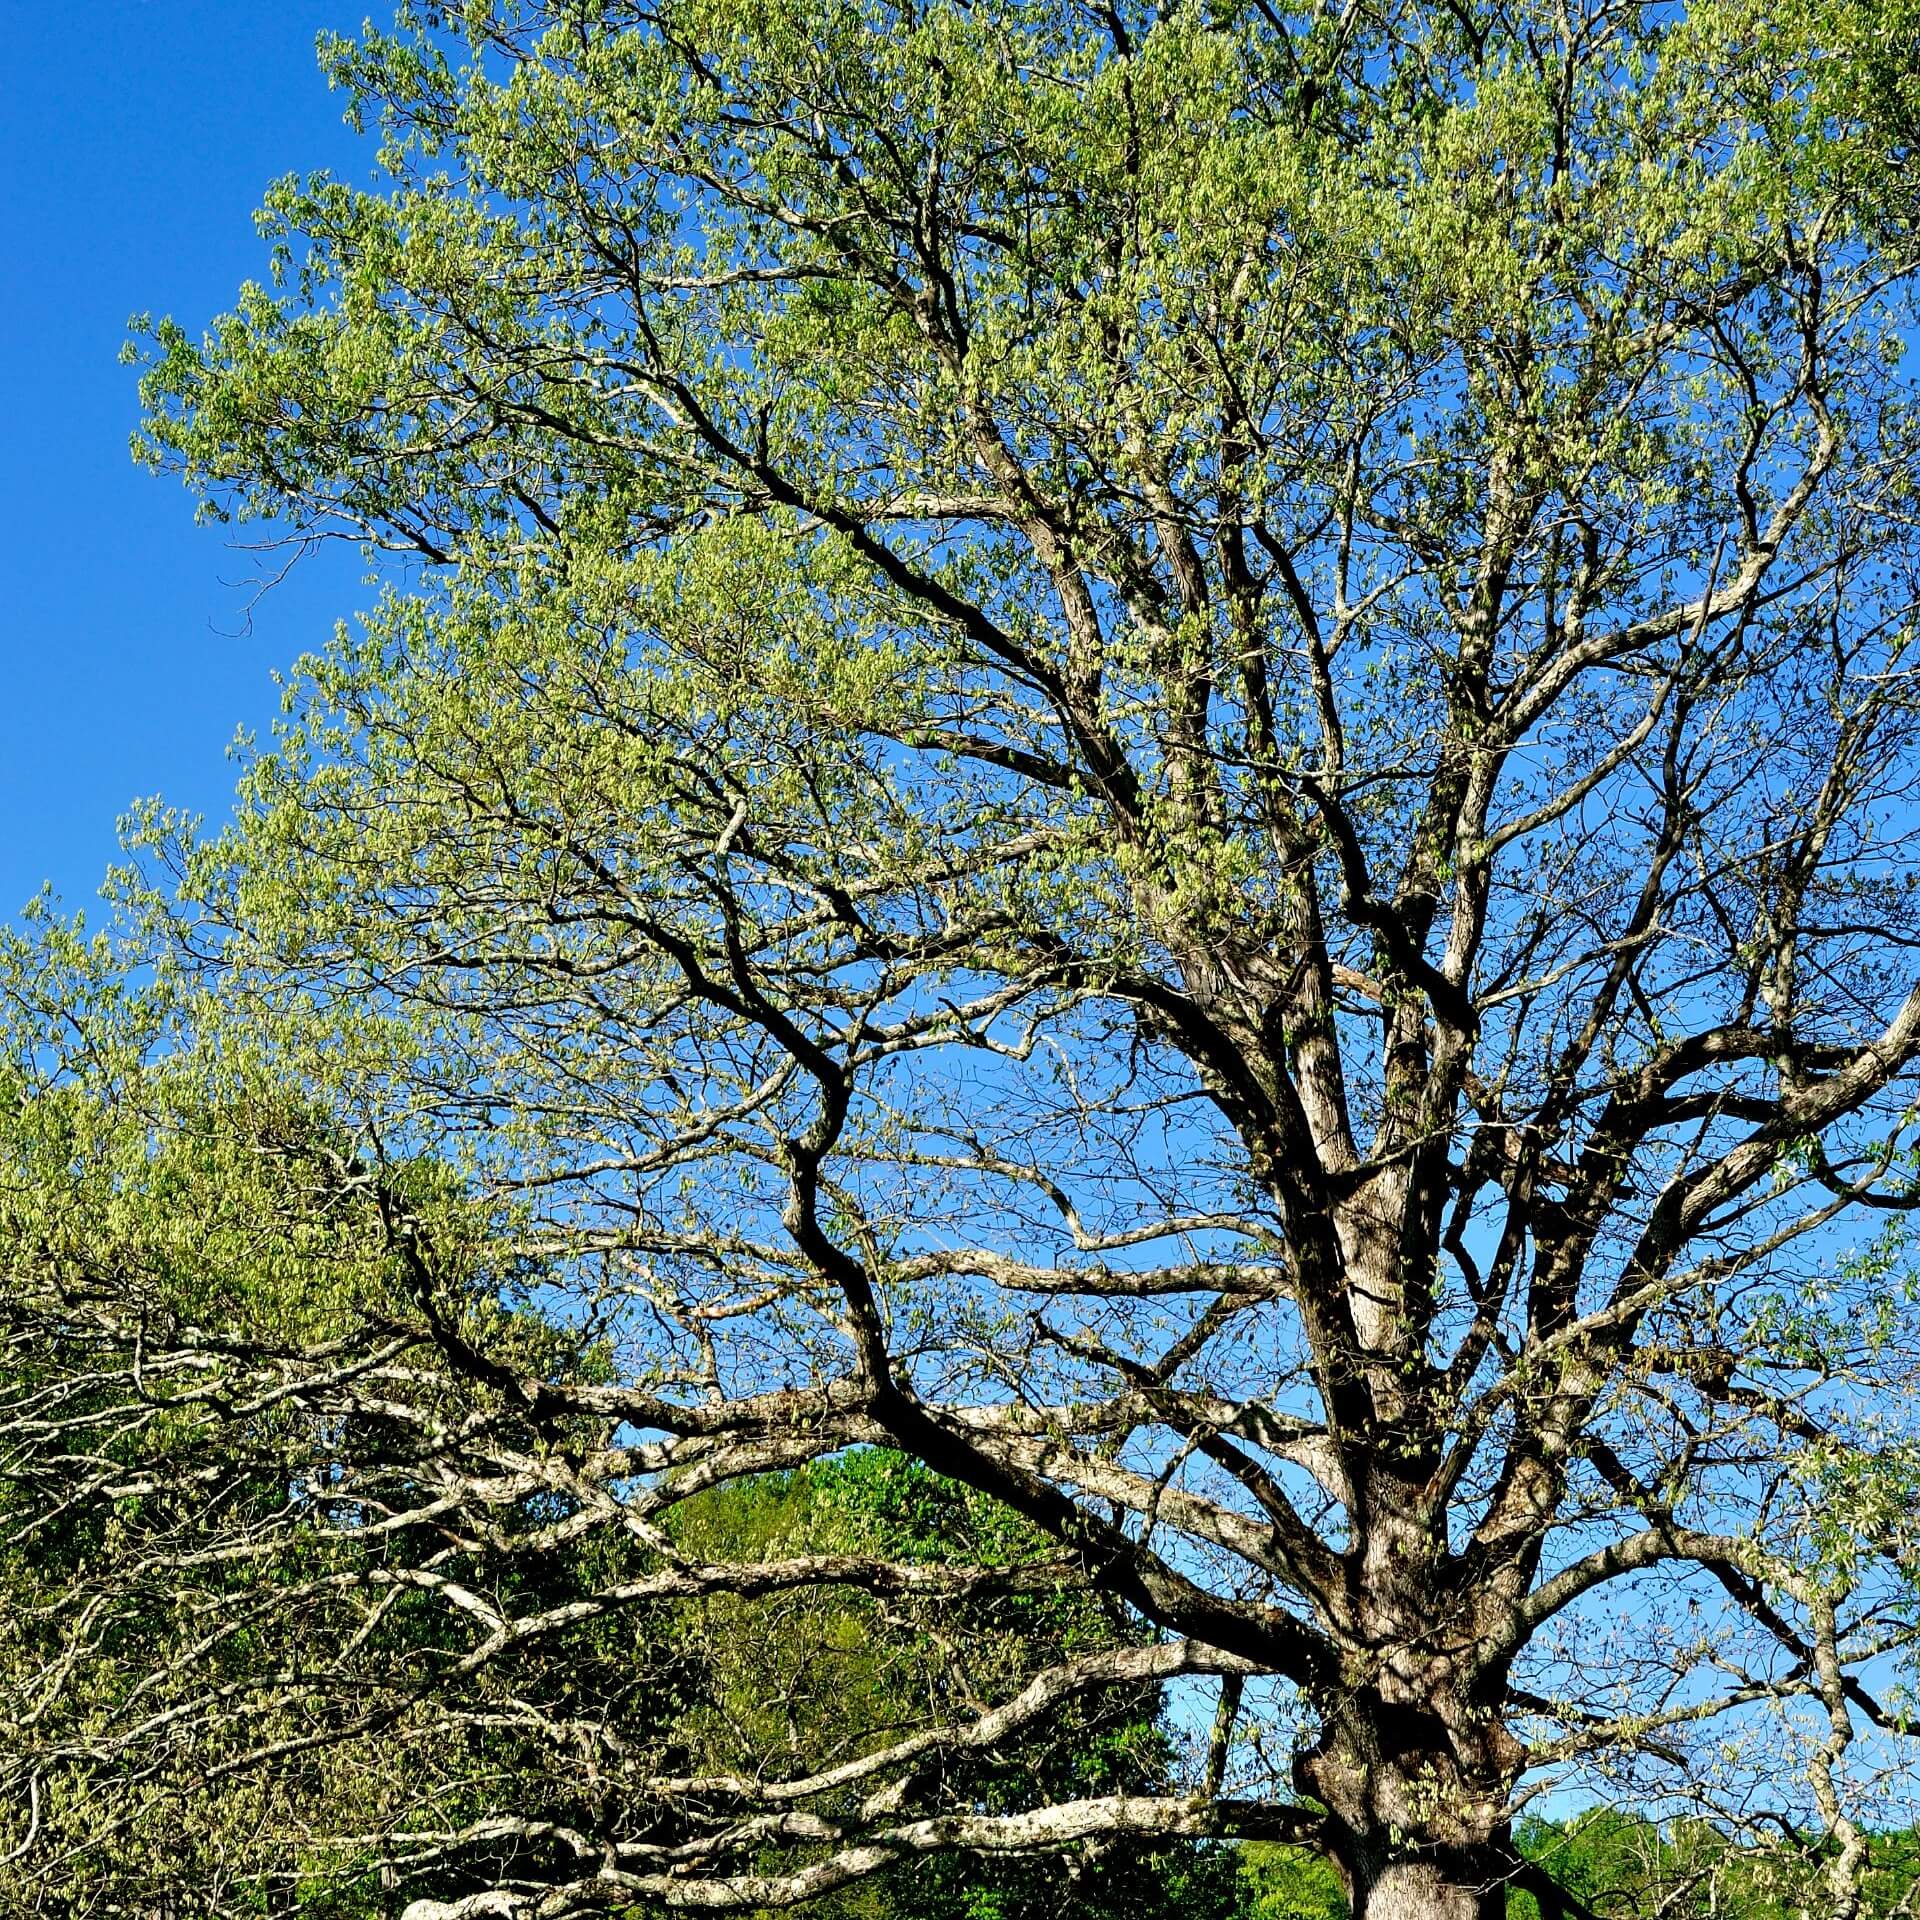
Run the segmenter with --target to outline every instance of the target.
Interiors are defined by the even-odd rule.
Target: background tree
[[[1498,1912],[1524,1792],[1569,1767],[1751,1817],[1772,1798],[1825,1830],[1831,1911],[1852,1914],[1912,1623],[1914,1305],[1903,1262],[1920,1005],[1914,950],[1912,225],[1883,188],[1907,163],[1899,4],[1095,9],[1007,0],[895,10],[837,0],[575,1],[412,11],[326,60],[384,137],[389,186],[287,181],[267,206],[278,272],[205,337],[152,330],[146,447],[225,515],[272,515],[421,563],[296,683],[284,739],[250,768],[237,827],[208,844],[156,812],[124,896],[127,947],[173,1022],[141,1069],[171,1087],[248,1071],[325,1120],[329,1180],[407,1306],[346,1304],[328,1345],[166,1339],[105,1300],[97,1324],[142,1367],[211,1368],[208,1405],[322,1408],[347,1438],[383,1419],[410,1451],[381,1549],[463,1638],[463,1676],[541,1638],[554,1611],[506,1571],[552,1549],[487,1517],[550,1496],[573,1532],[647,1544],[691,1594],[784,1582],[979,1599],[1044,1568],[1152,1631],[928,1706],[929,1722],[846,1760],[689,1787],[657,1754],[569,1728],[597,1785],[593,1821],[536,1825],[493,1885],[467,1889],[509,1809],[443,1836],[448,1883],[414,1918],[795,1903],[927,1852],[990,1855],[1236,1835],[1322,1847],[1371,1920]],[[1033,1565],[802,1556],[778,1573],[671,1552],[670,1512],[701,1490],[878,1446],[996,1500],[1052,1545]],[[1215,1704],[1177,1789],[1059,1779],[1044,1805],[919,1811],[930,1755],[987,1754],[1111,1687],[1173,1682]],[[29,1155],[13,1285],[30,1301],[116,1267],[110,1208]],[[22,1005],[14,1051],[60,1098],[119,1108],[86,1021]],[[530,1364],[485,1303],[513,1290],[605,1372]],[[420,1415],[336,1353],[387,1328],[432,1380]],[[114,1178],[165,1215],[164,1145],[145,1136]],[[263,1768],[251,1680],[206,1722]],[[618,1618],[637,1587],[614,1563],[577,1605]],[[211,1568],[246,1538],[217,1508],[198,1524]],[[452,1184],[425,1212],[404,1171],[431,1159]]]

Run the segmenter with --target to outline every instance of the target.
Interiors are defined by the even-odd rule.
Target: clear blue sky
[[[365,177],[368,151],[348,134],[312,56],[321,27],[351,27],[368,7],[315,0],[75,0],[8,10],[9,108],[0,125],[0,362],[9,374],[0,419],[0,541],[4,541],[4,615],[0,615],[0,917],[8,917],[47,880],[70,906],[87,905],[115,851],[114,820],[134,797],[155,793],[214,816],[224,809],[235,772],[224,751],[241,724],[264,730],[277,705],[270,677],[366,597],[354,555],[304,565],[247,613],[261,563],[217,528],[196,528],[184,490],[134,468],[126,446],[137,416],[133,374],[116,360],[132,312],[168,313],[197,328],[265,266],[250,216],[269,178],[318,166]]]

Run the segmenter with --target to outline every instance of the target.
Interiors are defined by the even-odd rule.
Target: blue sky
[[[9,916],[47,880],[70,906],[87,905],[115,851],[114,821],[134,797],[155,793],[214,816],[224,809],[235,775],[224,751],[240,725],[264,728],[277,707],[271,676],[365,599],[358,560],[344,553],[306,564],[262,599],[250,584],[264,564],[218,528],[196,528],[185,491],[133,467],[127,445],[137,414],[133,373],[116,362],[130,314],[145,309],[198,327],[266,260],[249,218],[269,178],[318,166],[365,176],[368,151],[348,133],[313,59],[319,29],[352,26],[366,7],[302,0],[77,0],[72,5],[9,10],[12,83],[0,133],[0,256],[6,283],[0,318],[8,390],[0,418],[0,540],[4,541],[5,616],[0,622],[0,916]]]

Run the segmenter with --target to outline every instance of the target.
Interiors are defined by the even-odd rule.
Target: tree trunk
[[[1388,1704],[1373,1689],[1356,1689],[1339,1721],[1297,1766],[1296,1785],[1329,1811],[1332,1848],[1346,1879],[1353,1920],[1504,1920],[1506,1887],[1513,1859],[1506,1813],[1516,1754],[1496,1718],[1469,1714],[1437,1688],[1429,1698],[1443,1710]]]
[[[1505,1884],[1495,1861],[1459,1854],[1406,1857],[1379,1857],[1362,1851],[1349,1871],[1353,1920],[1504,1920]]]

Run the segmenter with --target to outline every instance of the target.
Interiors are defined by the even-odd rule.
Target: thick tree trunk
[[[1506,1883],[1513,1858],[1506,1815],[1517,1752],[1495,1716],[1464,1709],[1440,1687],[1420,1706],[1387,1703],[1371,1688],[1350,1695],[1340,1719],[1298,1766],[1297,1785],[1328,1809],[1332,1846],[1346,1880],[1354,1920],[1504,1920]]]
[[[1372,1857],[1363,1849],[1350,1871],[1353,1920],[1502,1920],[1505,1910],[1504,1888],[1495,1863],[1459,1855],[1408,1858]]]
[[[1319,1740],[1296,1760],[1295,1786],[1327,1810],[1331,1845],[1345,1873],[1354,1920],[1504,1920],[1510,1849],[1511,1788],[1527,1756],[1506,1729],[1501,1712],[1505,1668],[1483,1657],[1492,1623],[1476,1610],[1477,1594],[1461,1583],[1428,1490],[1439,1463],[1437,1452],[1408,1443],[1401,1458],[1373,1457],[1354,1483],[1357,1542],[1336,1628],[1355,1647],[1341,1692],[1326,1702]],[[1367,1290],[1377,1301],[1393,1299],[1394,1275],[1384,1265]],[[1376,1344],[1385,1345],[1392,1328],[1381,1327]]]

